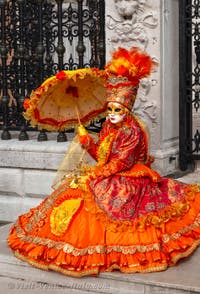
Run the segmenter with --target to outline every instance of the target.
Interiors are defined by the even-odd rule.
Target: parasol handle
[[[81,124],[79,111],[77,103],[75,105],[75,109],[77,116],[79,124]]]

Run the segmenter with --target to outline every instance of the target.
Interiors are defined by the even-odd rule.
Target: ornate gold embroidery
[[[176,240],[180,238],[181,236],[182,235],[188,233],[190,231],[194,230],[196,228],[200,227],[200,214],[198,214],[195,219],[195,221],[191,224],[185,227],[179,231],[175,233],[171,234],[164,234],[162,238],[162,240],[164,243],[168,243],[171,240]]]
[[[186,199],[191,200],[193,200],[195,197],[196,193],[200,193],[200,184],[193,184],[191,185],[190,185],[185,189],[186,193]]]
[[[147,273],[159,271],[163,271],[167,269],[168,265],[166,261],[165,262],[164,260],[163,265],[153,265],[156,263],[152,263],[151,266],[149,266],[146,268],[142,266],[142,265],[138,263],[138,264],[129,265],[128,267],[124,267],[120,265],[115,264],[109,267],[106,271],[106,272],[110,272],[114,270],[119,270],[123,273],[133,273],[138,272],[143,273]]]
[[[40,220],[44,218],[46,214],[46,211],[53,207],[54,204],[59,195],[63,192],[66,191],[68,184],[65,184],[59,188],[54,192],[39,205],[39,208],[36,209],[33,214],[30,218],[28,223],[26,224],[25,229],[27,232],[31,232],[33,230],[34,226],[38,224],[40,221]]]
[[[168,191],[168,196],[171,202],[173,203],[177,201],[177,196],[175,192],[175,184],[174,180],[170,179],[168,181],[168,189],[169,193]]]
[[[167,222],[171,220],[174,220],[181,217],[185,215],[190,207],[189,202],[180,202],[167,206],[163,210],[159,211],[157,215],[153,212],[138,218],[138,219],[131,221],[126,221],[112,220],[93,200],[93,196],[92,192],[88,193],[83,193],[84,205],[90,213],[94,213],[96,216],[96,218],[101,220],[108,231],[114,231],[112,232],[121,231],[128,231],[133,232],[136,230],[142,231],[146,229],[144,227],[152,225],[158,227]]]
[[[59,250],[63,250],[66,253],[70,254],[74,256],[83,256],[88,254],[91,255],[96,253],[101,254],[108,254],[112,252],[120,252],[123,254],[132,254],[136,252],[142,252],[140,253],[155,251],[153,250],[159,251],[160,249],[160,245],[159,243],[155,243],[147,245],[143,245],[117,246],[107,246],[101,245],[93,246],[89,246],[85,248],[76,248],[73,246],[67,243],[54,241],[47,238],[36,237],[32,236],[28,236],[23,232],[22,228],[17,225],[16,228],[16,232],[21,241],[28,242],[38,245],[46,246],[49,248],[54,248]]]
[[[30,259],[26,257],[19,253],[19,252],[15,251],[14,254],[16,257],[22,260],[27,262],[33,266],[37,268],[45,270],[49,270],[50,269],[60,273],[74,277],[81,277],[91,275],[97,275],[99,272],[99,266],[104,265],[102,264],[95,264],[91,266],[94,268],[88,269],[86,268],[88,267],[84,267],[84,269],[80,270],[76,268],[66,269],[58,265],[49,264],[49,265],[39,263],[39,262]],[[152,263],[150,267],[149,265],[147,268],[141,266],[141,264],[132,264],[127,267],[125,264],[125,267],[121,265],[114,264],[104,271],[106,272],[110,272],[114,270],[119,270],[124,273],[128,273],[141,272],[145,273],[165,270],[168,266],[167,262],[163,260],[163,265],[155,265],[155,263]],[[179,256],[182,255],[181,253]]]
[[[80,207],[82,202],[82,199],[80,198],[76,198],[78,199],[72,199],[66,200],[57,207],[55,207],[52,211],[50,216],[50,220],[51,232],[56,235],[59,236],[64,233],[67,229],[69,225],[75,214],[76,214]]]
[[[172,258],[173,263],[171,264],[175,264],[179,259],[184,258],[190,255],[191,255],[191,254],[197,247],[198,246],[200,245],[200,240],[198,240],[194,242],[190,248],[183,253],[181,253]]]
[[[101,143],[97,152],[97,157],[98,165],[102,165],[105,164],[110,153],[112,146],[113,140],[114,142],[115,133],[111,132],[113,133],[110,133],[109,135],[105,137]]]
[[[28,262],[31,265],[37,268],[44,270],[50,270],[50,269],[63,274],[75,277],[81,277],[85,276],[98,274],[99,271],[98,268],[101,264],[99,265],[93,265],[97,267],[96,268],[80,270],[73,268],[70,270],[65,269],[58,265],[49,264],[49,265],[39,263],[39,262],[32,260],[19,253],[18,251],[14,251],[14,255],[21,260],[24,261]]]
[[[118,172],[117,175],[125,176],[129,177],[133,177],[137,178],[144,177],[146,176],[151,178],[154,182],[159,182],[161,179],[160,175],[158,173],[147,166],[141,163],[136,163],[130,170],[126,171]]]

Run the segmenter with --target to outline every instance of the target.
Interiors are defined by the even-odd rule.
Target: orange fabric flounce
[[[9,245],[15,253],[16,257],[28,262],[32,265],[45,270],[51,269],[58,272],[75,277],[79,277],[87,275],[97,274],[101,271],[110,271],[117,269],[124,273],[143,272],[149,272],[165,270],[168,266],[173,265],[180,259],[189,255],[200,243],[200,216],[198,209],[200,202],[200,189],[196,186],[189,186],[186,190],[190,205],[190,209],[177,220],[172,218],[156,227],[154,224],[148,224],[144,230],[135,230],[131,232],[124,228],[123,235],[121,231],[115,232],[104,230],[104,225],[103,220],[97,220],[94,214],[89,215],[86,208],[82,208],[65,234],[60,239],[47,230],[45,236],[43,227],[36,233],[37,223],[29,235],[25,225],[30,219],[30,215],[25,215],[21,221],[16,223],[11,229],[8,239]],[[79,194],[78,189],[71,189],[66,198],[75,196],[75,193]],[[82,226],[90,220],[90,226],[83,233]],[[77,237],[79,240],[78,246],[74,246],[76,243]],[[62,200],[64,196],[66,193],[62,193]],[[106,233],[106,246],[104,239]]]

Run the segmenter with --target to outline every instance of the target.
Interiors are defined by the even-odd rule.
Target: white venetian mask
[[[111,123],[115,124],[119,123],[123,121],[125,116],[126,116],[126,108],[120,104],[115,102],[109,102],[107,108],[108,118],[110,119]]]

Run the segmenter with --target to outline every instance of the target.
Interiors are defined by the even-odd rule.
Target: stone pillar
[[[179,87],[178,82],[179,78],[178,73],[179,68],[178,47],[179,43],[178,38],[179,25],[178,20],[178,0],[118,0],[106,1],[106,42],[107,62],[111,57],[111,52],[120,46],[128,49],[136,45],[151,55],[153,59],[157,61],[159,65],[155,72],[153,72],[149,78],[141,81],[136,102],[134,108],[134,112],[145,122],[148,127],[150,135],[150,152],[155,158],[154,168],[164,175],[175,172],[178,168],[177,164],[178,150],[178,113]]]

